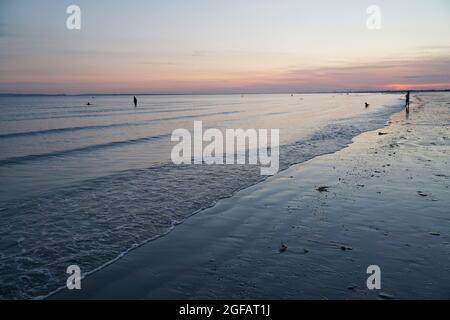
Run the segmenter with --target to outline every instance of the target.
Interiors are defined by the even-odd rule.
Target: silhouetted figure
[[[366,110],[367,108],[371,105],[366,102],[365,105]]]
[[[410,91],[408,91],[406,95],[406,112],[409,113],[410,111]]]
[[[137,102],[138,104],[136,96],[134,96],[134,103],[135,109],[137,106]]]

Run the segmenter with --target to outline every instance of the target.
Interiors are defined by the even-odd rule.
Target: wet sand
[[[435,93],[415,95],[408,119],[404,112],[394,115],[385,128],[359,135],[350,146],[334,154],[322,156],[293,167],[266,181],[242,191],[231,198],[221,200],[217,205],[190,218],[168,235],[142,246],[115,263],[83,280],[81,291],[62,291],[50,298],[57,299],[376,299],[383,298],[406,299],[450,299],[450,93]],[[368,265],[378,265],[381,269],[381,291],[369,291],[366,286]],[[281,243],[288,248],[280,253]]]

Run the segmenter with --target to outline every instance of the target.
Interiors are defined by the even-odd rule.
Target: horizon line
[[[95,93],[23,93],[0,93],[0,96],[129,96],[133,95],[140,96],[168,96],[175,95],[173,96],[192,95],[252,95],[275,94],[321,94],[344,93],[400,93],[409,91],[412,92],[446,92],[450,91],[450,88],[441,89],[427,89],[405,90],[340,90],[318,91],[292,92],[235,92],[233,93],[229,92],[219,93],[221,92],[209,93],[188,93],[190,92],[182,93],[103,93],[99,92]]]

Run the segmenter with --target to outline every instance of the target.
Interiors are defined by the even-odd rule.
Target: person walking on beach
[[[406,95],[406,112],[409,113],[410,109],[410,91],[408,91]]]
[[[135,95],[134,97],[133,101],[134,99],[134,105],[136,109],[137,106],[137,99]]]

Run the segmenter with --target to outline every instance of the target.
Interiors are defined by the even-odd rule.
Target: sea
[[[216,128],[224,132],[228,129],[280,129],[280,171],[318,156],[335,152],[349,145],[354,137],[361,133],[383,127],[393,113],[400,111],[404,104],[404,96],[394,93],[326,93],[317,94],[175,95],[138,95],[138,108],[133,106],[133,96],[124,95],[72,96],[0,96],[0,299],[41,299],[65,286],[68,277],[67,268],[72,265],[80,266],[83,276],[87,276],[118,260],[132,250],[169,233],[191,216],[248,187],[272,178],[261,175],[259,165],[175,165],[170,158],[175,143],[170,140],[174,130],[183,128],[193,132],[194,121],[202,121],[204,129]]]

